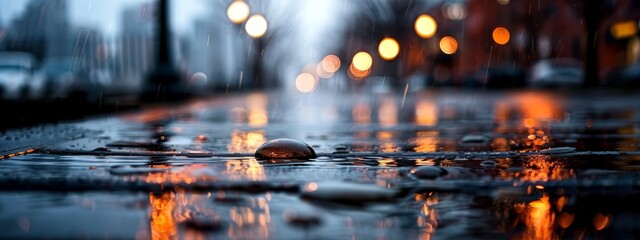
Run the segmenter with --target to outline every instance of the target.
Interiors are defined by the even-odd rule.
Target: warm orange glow
[[[172,192],[165,192],[160,195],[156,195],[152,193],[149,194],[149,198],[152,209],[150,216],[150,224],[152,239],[175,239],[177,232],[177,224],[173,216],[173,211],[176,206],[175,198],[175,194]]]
[[[330,73],[334,73],[340,69],[341,63],[340,59],[335,55],[327,55],[322,60],[320,65],[323,70],[324,71]]]
[[[508,30],[506,28],[502,27],[498,27],[494,29],[492,35],[494,42],[495,42],[500,45],[504,45],[508,43],[510,39],[510,34]]]
[[[574,175],[574,171],[570,169],[565,169],[565,165],[561,162],[553,161],[547,156],[535,155],[530,157],[524,165],[525,170],[521,176],[521,181],[537,182],[539,181],[546,182],[550,180],[562,180],[570,178]]]
[[[629,38],[637,35],[638,31],[638,22],[634,20],[631,21],[617,22],[611,25],[611,33],[614,38],[617,39]]]
[[[348,74],[351,79],[356,80],[360,80],[365,78],[368,77],[371,72],[371,69],[365,70],[367,71],[362,71],[355,68],[353,64],[351,64],[349,68]]]
[[[606,216],[600,213],[599,213],[594,216],[593,221],[594,228],[599,231],[602,230],[608,226],[611,220],[611,216],[609,215]]]
[[[526,208],[523,213],[523,221],[526,225],[526,229],[521,239],[553,239],[554,233],[553,228],[555,220],[555,215],[553,211],[551,211],[551,207],[548,196],[544,195],[538,200],[530,202]]]
[[[238,0],[234,1],[228,6],[227,11],[227,15],[228,19],[233,23],[237,23],[236,24],[244,22],[247,18],[250,12],[250,8],[248,4],[245,2],[241,0]]]
[[[244,132],[242,131],[234,130],[231,134],[230,144],[227,147],[229,152],[250,153],[254,153],[258,147],[266,142],[265,132],[261,130]]]
[[[442,38],[439,45],[442,52],[446,54],[453,54],[457,51],[458,47],[458,44],[456,39],[450,36],[446,36]]]
[[[253,38],[259,38],[265,35],[266,31],[267,33],[268,25],[266,19],[261,15],[258,14],[251,16],[247,21],[245,25],[245,29],[248,35]]]
[[[435,152],[437,149],[438,141],[438,137],[439,133],[436,131],[420,131],[422,132],[417,132],[417,136],[415,141],[416,147],[414,147],[414,151],[417,152]]]
[[[366,71],[370,69],[372,65],[373,61],[373,60],[370,54],[366,52],[359,52],[354,55],[354,56],[352,60],[352,64],[354,68],[360,71]]]
[[[564,212],[560,214],[557,221],[559,226],[562,228],[568,228],[573,222],[575,217],[574,214],[570,214],[568,213]]]
[[[312,183],[308,183],[305,187],[305,190],[308,192],[313,192],[317,190],[318,188],[318,184],[314,182],[310,182]]]
[[[421,14],[416,20],[414,26],[416,32],[420,37],[424,38],[428,38],[432,37],[435,33],[437,29],[437,24],[434,18],[429,15],[425,14]]]
[[[302,74],[298,75],[295,81],[295,85],[297,90],[303,93],[308,93],[313,92],[316,87],[317,83],[316,77],[309,73],[300,73]]]
[[[250,180],[254,181],[266,179],[266,175],[264,171],[264,167],[254,158],[249,158],[247,159],[237,159],[229,160],[225,163],[226,167],[226,173],[228,178],[232,180]]]
[[[435,126],[438,122],[438,112],[437,105],[430,101],[424,100],[419,100],[416,105],[415,116],[415,121],[417,125],[422,126]]]
[[[400,49],[400,47],[398,43],[395,39],[387,37],[381,40],[378,47],[378,51],[382,59],[390,61],[393,60],[398,56]]]
[[[267,109],[268,99],[265,94],[253,94],[247,97],[247,105],[248,122],[249,126],[256,127],[260,127],[264,126],[269,123],[269,118]]]
[[[378,120],[381,126],[386,127],[394,126],[397,124],[398,120],[398,107],[395,102],[393,98],[389,97],[384,97],[379,107],[378,112]]]
[[[353,104],[352,114],[354,122],[358,124],[363,124],[370,123],[371,119],[371,110],[368,104],[364,103],[358,103],[354,105]]]

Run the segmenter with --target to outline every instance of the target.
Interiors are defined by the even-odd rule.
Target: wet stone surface
[[[637,94],[601,93],[598,98],[543,92],[511,92],[484,94],[480,92],[409,92],[406,97],[393,95],[311,96],[303,100],[258,94],[243,95],[173,108],[146,110],[82,122],[8,131],[0,140],[4,148],[0,168],[0,239],[46,238],[183,239],[471,239],[632,239],[640,234],[640,163],[640,108]],[[280,138],[296,139],[282,144]]]

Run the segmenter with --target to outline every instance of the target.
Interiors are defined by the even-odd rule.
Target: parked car
[[[535,88],[565,88],[582,86],[584,81],[584,65],[580,60],[569,58],[553,58],[551,59],[545,59],[536,63],[530,68],[528,78],[528,86]]]
[[[30,98],[34,98],[39,94],[38,91],[39,86],[38,82],[38,78],[34,72],[34,68],[36,64],[36,60],[32,54],[24,52],[0,52],[0,99],[5,100],[25,100]]]

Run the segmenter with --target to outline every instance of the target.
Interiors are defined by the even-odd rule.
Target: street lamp
[[[257,39],[255,38],[260,38],[265,35],[266,31],[267,33],[268,25],[266,19],[261,15],[258,14],[251,16],[247,21],[245,25],[245,29],[248,35],[252,38]]]
[[[388,37],[383,39],[382,39],[378,47],[378,51],[380,55],[384,60],[391,61],[395,59],[398,55],[399,53],[400,47],[397,41],[393,38]]]
[[[416,32],[420,37],[425,38],[429,38],[433,36],[436,32],[437,28],[437,24],[434,18],[427,14],[421,14],[416,20],[414,26]]]
[[[250,13],[250,9],[249,5],[245,2],[241,0],[236,0],[229,5],[227,9],[227,16],[229,20],[233,23],[238,24],[242,23],[246,20]]]

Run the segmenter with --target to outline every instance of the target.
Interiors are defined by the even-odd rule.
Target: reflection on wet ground
[[[640,165],[639,96],[623,92],[583,92],[579,95],[554,92],[442,92],[413,92],[405,97],[385,94],[341,97],[314,95],[283,97],[257,94],[190,103],[182,107],[156,107],[141,112],[71,124],[12,131],[5,134],[2,146],[15,146],[4,150],[0,170],[0,221],[3,238],[74,238],[197,239],[220,238],[243,239],[357,239],[505,238],[522,239],[595,239],[632,238],[638,235],[640,188],[638,170]],[[312,159],[256,159],[253,154],[263,143],[278,138],[297,139],[309,144],[319,156]],[[58,129],[65,129],[71,137],[61,134],[62,140],[44,142]]]

